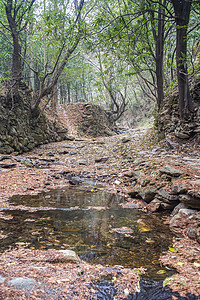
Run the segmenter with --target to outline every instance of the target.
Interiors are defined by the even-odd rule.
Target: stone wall
[[[59,141],[67,137],[67,128],[61,128],[54,122],[49,121],[45,115],[43,114],[36,118],[33,118],[30,108],[30,99],[28,95],[22,93],[12,98],[9,96],[4,95],[0,95],[0,154],[8,154],[14,152],[22,153],[30,150],[39,145],[50,142],[55,141]]]
[[[112,116],[111,112],[107,111],[104,110],[101,106],[92,104],[90,103],[70,103],[72,104],[68,104],[64,107],[68,118],[73,126],[75,126],[78,132],[85,135],[94,137],[103,136],[110,136],[117,132],[117,128],[113,120],[112,121]]]
[[[178,92],[176,87],[168,94],[164,100],[164,104],[160,112],[156,115],[155,120],[155,125],[158,131],[158,134],[162,140],[166,135],[173,133],[176,138],[184,140],[196,137],[200,143],[200,79],[196,79],[193,81],[191,81],[191,95],[193,99],[194,103],[194,111],[187,120],[182,121],[179,117],[178,106]]]

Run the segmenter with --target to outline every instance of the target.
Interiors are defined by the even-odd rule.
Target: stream
[[[146,214],[133,208],[128,208],[122,205],[125,201],[123,197],[105,192],[101,187],[81,186],[64,188],[41,193],[37,195],[13,196],[10,200],[10,204],[17,206],[14,210],[3,210],[8,220],[0,219],[1,237],[1,251],[21,244],[25,244],[31,249],[70,249],[75,251],[81,259],[93,264],[100,264],[113,267],[120,266],[131,268],[145,267],[147,273],[142,276],[141,287],[143,286],[143,291],[150,290],[154,287],[154,294],[157,293],[155,298],[135,297],[126,299],[173,299],[166,296],[161,297],[158,293],[163,293],[162,282],[165,278],[171,276],[175,271],[167,267],[161,265],[159,259],[163,252],[167,250],[172,244],[172,239],[175,235],[170,231],[168,226],[162,223],[160,215],[152,214]],[[106,279],[99,282],[100,288],[106,292],[103,298],[99,297],[98,299],[115,299],[113,298],[106,298],[107,290],[111,291],[112,287],[112,282]],[[31,212],[28,208],[35,209]]]

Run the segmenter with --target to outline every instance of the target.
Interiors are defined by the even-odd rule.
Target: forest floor
[[[0,156],[0,180],[1,218],[5,218],[4,209],[24,209],[35,210],[24,206],[14,207],[7,201],[11,196],[20,194],[31,195],[44,191],[70,185],[77,185],[88,180],[102,185],[105,190],[111,193],[117,193],[126,197],[127,205],[149,213],[149,205],[142,200],[130,198],[128,194],[133,188],[134,183],[130,173],[139,170],[141,176],[140,180],[151,182],[151,186],[170,188],[172,183],[168,178],[159,176],[159,169],[167,164],[180,170],[184,175],[173,179],[173,185],[179,185],[183,183],[190,186],[194,192],[199,193],[200,188],[198,184],[200,179],[200,163],[199,159],[200,149],[195,143],[178,145],[172,149],[163,144],[157,144],[154,136],[153,129],[135,129],[114,136],[94,138],[88,137],[78,137],[73,140],[43,145],[30,152],[19,155]],[[19,290],[6,286],[6,281],[0,279],[1,285],[0,299],[49,299],[89,299],[120,299],[127,298],[133,291],[138,292],[139,275],[136,271],[125,268],[121,270],[120,276],[116,275],[116,270],[111,270],[112,281],[117,290],[115,297],[111,295],[107,298],[98,298],[96,289],[89,284],[95,277],[104,276],[108,273],[107,269],[100,265],[91,265],[81,261],[75,264],[67,263],[52,264],[39,260],[41,253],[27,248],[20,244],[17,249],[13,249],[3,253],[0,259],[0,273],[2,278],[15,278],[22,277],[33,278],[42,285],[27,296],[27,291]],[[160,259],[162,263],[176,268],[177,273],[164,281],[174,291],[182,295],[192,294],[183,299],[200,299],[200,244],[194,239],[188,238],[187,231],[191,227],[200,228],[200,214],[197,210],[193,218],[186,218],[174,228],[181,238],[175,241],[172,247]],[[41,294],[42,287],[55,290],[57,296],[53,295]],[[168,224],[171,218],[170,213],[166,213],[163,219]],[[38,257],[38,261],[23,260],[31,256]],[[169,299],[182,299],[178,296]]]

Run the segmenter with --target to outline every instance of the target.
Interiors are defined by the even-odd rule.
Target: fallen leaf
[[[179,252],[177,250],[171,247],[168,247],[169,251],[176,253]]]
[[[139,232],[145,232],[152,231],[152,230],[144,221],[139,219],[137,222],[138,224],[138,228]]]
[[[178,266],[182,266],[186,263],[180,262],[179,262],[174,265]]]
[[[167,272],[164,270],[160,270],[155,274],[160,274],[158,275],[163,274]]]

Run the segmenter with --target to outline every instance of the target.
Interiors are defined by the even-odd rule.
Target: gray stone
[[[178,201],[179,197],[180,196],[171,193],[163,189],[162,189],[158,191],[157,194],[157,198],[163,202],[168,203],[176,201]]]
[[[59,254],[57,258],[56,256],[56,261],[65,262],[80,262],[80,260],[78,256],[74,251],[66,249],[67,250],[59,250],[58,252]]]
[[[200,180],[196,180],[194,181],[190,181],[190,184],[200,186]]]
[[[18,134],[15,128],[13,127],[11,127],[10,132],[11,135],[17,135]]]
[[[184,174],[183,172],[168,165],[166,165],[160,169],[160,173],[162,174],[166,174],[174,177],[178,177]]]
[[[179,131],[176,131],[175,129],[175,136],[181,139],[187,139],[191,136],[189,135],[191,134],[183,132]]]
[[[26,289],[31,290],[36,284],[36,283],[35,279],[30,278],[16,277],[18,278],[14,278],[6,282],[8,283],[5,283],[9,286],[15,286],[17,288],[22,289]]]
[[[181,219],[183,219],[192,215],[196,212],[195,210],[187,209],[180,209],[177,214],[176,213],[170,221],[170,226],[178,226]]]
[[[148,203],[153,200],[157,192],[157,190],[153,188],[148,188],[150,189],[145,189],[141,190],[141,192],[139,194],[144,201]]]
[[[127,177],[131,178],[134,177],[135,179],[135,172],[131,171],[128,171],[124,173],[124,176]]]
[[[171,190],[173,194],[182,194],[187,192],[187,185],[183,183],[184,184],[182,184],[175,186],[171,186]]]
[[[0,275],[0,284],[4,282],[6,279],[7,278]]]
[[[186,204],[182,203],[180,203],[176,206],[175,207],[172,212],[171,215],[171,216],[175,216],[179,211],[181,209],[187,209],[188,208]]]
[[[185,194],[183,194],[179,196],[179,200],[183,203],[184,203],[189,207],[193,208],[197,208],[200,209],[200,198],[198,197],[196,197],[191,195]]]
[[[126,143],[130,141],[131,141],[131,139],[126,137],[123,137],[122,139],[122,143]]]
[[[150,182],[150,180],[148,179],[143,179],[140,181],[140,185],[143,187],[146,187]]]
[[[150,203],[149,203],[147,207],[149,211],[154,212],[158,211],[160,209],[161,205],[161,201],[157,199],[152,200]]]
[[[99,158],[96,158],[95,161],[96,163],[100,163],[103,162],[104,163],[105,162],[110,158],[108,157],[103,157]]]
[[[171,203],[161,202],[161,208],[164,210],[172,210],[176,205],[176,203],[170,202]]]
[[[192,239],[196,239],[197,237],[197,231],[193,228],[191,227],[187,229],[186,233],[188,237]]]

